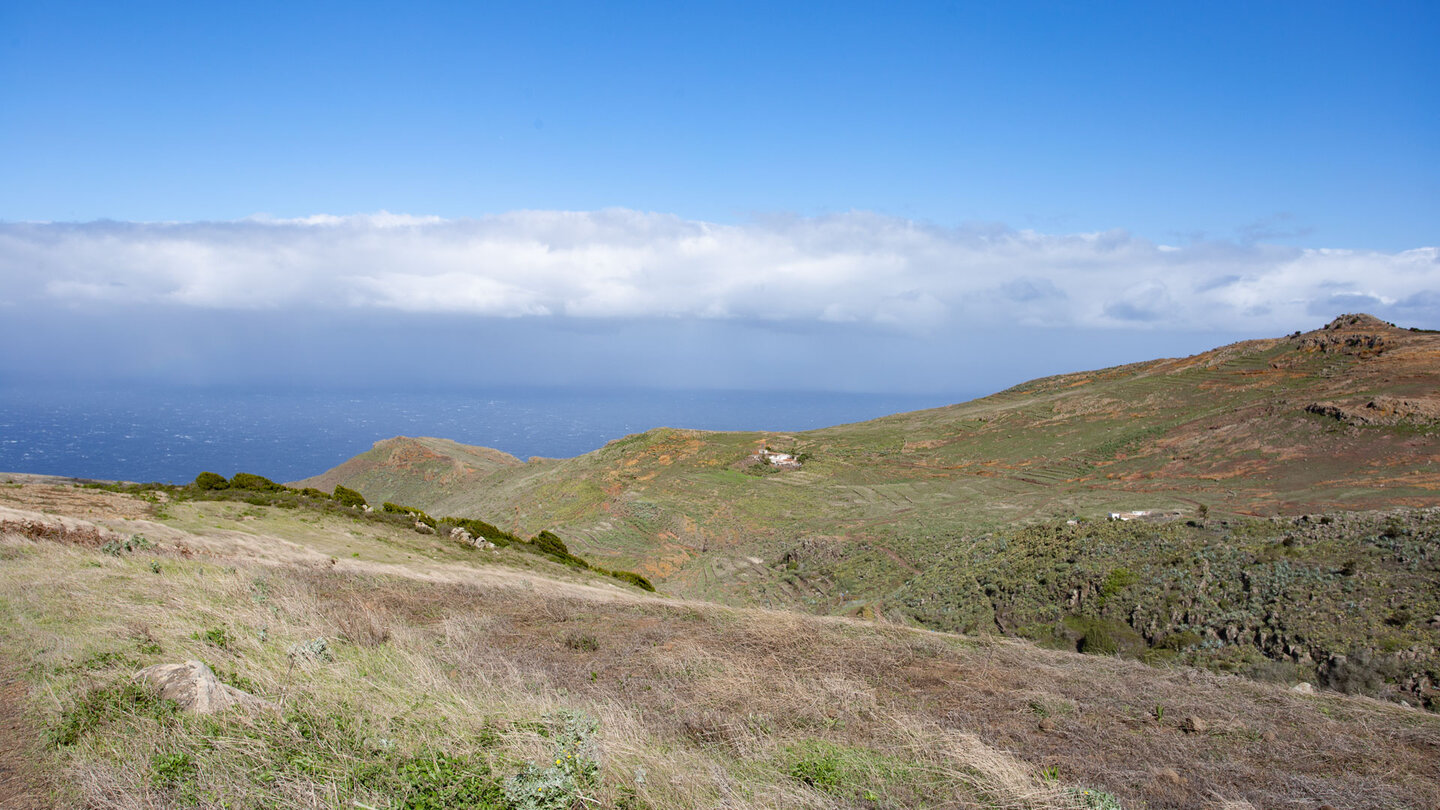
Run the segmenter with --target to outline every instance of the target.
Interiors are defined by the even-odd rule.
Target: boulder
[[[1292,692],[1305,695],[1313,695],[1315,692],[1313,685],[1308,682],[1301,682],[1290,688]]]
[[[270,709],[276,708],[272,703],[220,682],[210,668],[203,662],[191,660],[177,664],[161,664],[149,667],[135,674],[135,679],[147,681],[155,685],[163,699],[173,700],[182,710],[198,714],[208,714],[239,706],[249,709],[265,708]]]

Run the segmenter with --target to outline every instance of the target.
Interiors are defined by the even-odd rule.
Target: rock
[[[275,709],[275,705],[260,698],[220,682],[210,668],[203,662],[193,660],[178,664],[162,664],[149,667],[135,674],[135,679],[147,681],[155,685],[163,699],[173,700],[182,710],[199,714],[208,714],[239,706],[249,709]]]
[[[1273,743],[1279,738],[1274,731],[1266,730],[1260,736],[1261,741],[1268,743]]]
[[[1049,718],[1044,718],[1039,721],[1038,727],[1040,731],[1049,733],[1055,729],[1055,723]]]
[[[1205,733],[1209,728],[1209,723],[1201,718],[1192,715],[1185,718],[1181,723],[1179,728],[1186,733]]]
[[[434,534],[435,530],[430,526],[422,521],[416,521],[414,525],[415,531],[416,531],[422,534]]]
[[[1392,324],[1367,313],[1348,313],[1338,316],[1325,326],[1323,330],[1334,331],[1349,329],[1373,329],[1389,327],[1394,328]]]
[[[1315,691],[1313,685],[1307,682],[1301,682],[1290,688],[1290,691],[1298,694],[1309,695],[1313,695]]]

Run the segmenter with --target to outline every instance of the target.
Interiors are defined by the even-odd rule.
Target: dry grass
[[[164,721],[129,713],[95,726],[72,745],[52,749],[52,765],[69,786],[61,801],[88,807],[285,807],[390,806],[395,796],[353,780],[369,763],[447,751],[501,776],[551,755],[545,719],[578,710],[600,721],[595,751],[602,779],[585,797],[596,806],[623,808],[1063,808],[1080,806],[1072,788],[1103,789],[1135,808],[1440,806],[1440,719],[1417,711],[1329,694],[1309,698],[1234,678],[1044,650],[1016,642],[970,639],[897,627],[663,600],[492,573],[474,585],[435,577],[412,578],[313,565],[269,565],[212,555],[181,556],[171,546],[116,558],[48,531],[0,539],[0,652],[29,671],[39,723],[54,727],[89,689],[121,681],[148,663],[199,658],[285,706],[284,717],[235,715],[212,721]],[[180,781],[161,779],[157,756],[191,755],[199,767]],[[334,660],[291,655],[295,644],[326,637]],[[310,770],[276,752],[304,751]],[[1201,733],[1179,730],[1187,716],[1201,720]]]

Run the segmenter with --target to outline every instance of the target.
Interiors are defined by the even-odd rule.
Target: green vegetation
[[[362,494],[352,489],[347,488],[342,485],[336,485],[333,491],[332,497],[337,502],[345,506],[356,507],[363,507],[367,505],[367,501]]]
[[[170,503],[197,500],[239,501],[255,506],[271,506],[348,515],[362,520],[386,522],[413,528],[426,527],[433,532],[447,535],[455,528],[461,528],[472,537],[486,540],[498,547],[510,547],[536,554],[573,568],[590,571],[654,593],[656,587],[645,577],[631,571],[609,569],[593,565],[585,559],[570,552],[566,542],[553,532],[544,529],[529,541],[479,519],[447,517],[436,519],[421,509],[385,501],[379,511],[354,512],[354,507],[366,505],[365,496],[338,484],[331,495],[312,488],[291,488],[250,473],[237,473],[227,482],[218,474],[202,472],[190,486],[158,484],[91,484],[87,487],[131,494],[153,500],[161,492]],[[127,540],[108,542],[102,550],[113,555],[148,547],[150,543],[142,535]]]
[[[222,476],[212,472],[207,471],[199,474],[194,482],[195,488],[204,491],[209,491],[229,488],[229,481]]]
[[[1089,653],[1178,662],[1281,681],[1309,680],[1343,690],[1407,700],[1436,708],[1433,695],[1423,684],[1440,682],[1440,662],[1430,629],[1416,618],[1440,615],[1440,511],[1417,510],[1281,520],[1233,519],[1201,525],[1182,522],[1108,522],[1085,525],[1041,524],[936,544],[923,572],[908,579],[893,597],[901,614],[931,627],[976,633],[995,629],[1057,647]],[[810,582],[839,577],[856,551],[828,558],[799,554],[797,572]]]
[[[1304,783],[1308,798],[1338,806],[1432,806],[1438,798],[1424,741],[1434,734],[1435,718],[1323,692],[1312,696],[1226,679],[1182,678],[1111,655],[1093,658],[996,639],[958,637],[903,627],[654,599],[634,591],[577,587],[590,577],[540,551],[478,550],[416,529],[410,513],[364,517],[356,510],[300,491],[264,493],[298,505],[281,509],[151,490],[172,512],[156,546],[112,557],[72,523],[69,535],[35,524],[0,536],[0,657],[16,668],[35,738],[51,741],[41,758],[59,786],[55,806],[537,808],[851,807],[896,810],[932,807],[1097,808],[1160,806],[1174,801],[1173,783],[1261,806],[1283,806],[1290,785]],[[1087,573],[1078,609],[1051,623],[1080,642],[1128,616],[1144,594],[1118,568],[1149,584],[1155,573],[1137,561],[1075,554],[1077,546],[1131,543],[1149,527],[1103,523],[1003,537],[1005,549],[979,544],[993,563],[1010,553],[1036,567],[1055,541]],[[132,678],[146,665],[204,660],[221,681],[271,703],[205,716],[182,713]],[[133,515],[159,503],[83,489],[50,487],[42,496],[81,515],[112,507]],[[1401,514],[1400,523],[1369,522],[1382,554],[1410,560],[1424,526]],[[792,558],[798,575],[820,582],[819,564],[847,567],[846,546],[813,538]],[[1261,528],[1233,521],[1211,527],[1238,548],[1278,543]],[[1383,632],[1412,633],[1426,603],[1395,602]],[[936,559],[962,558],[972,539],[949,537]],[[1317,539],[1288,528],[1294,555],[1313,554]],[[577,545],[559,532],[537,545],[568,553]],[[1209,724],[1205,733],[1180,733],[1176,721],[1195,717]],[[1362,750],[1371,776],[1357,781],[1350,765]],[[979,594],[1007,578],[971,578]],[[1175,781],[1132,778],[1173,768]],[[1096,606],[1107,581],[1118,583],[1101,611]],[[1327,529],[1359,530],[1338,517]]]

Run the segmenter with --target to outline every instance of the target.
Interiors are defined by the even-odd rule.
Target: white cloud
[[[991,226],[948,228],[862,212],[812,218],[780,216],[729,226],[629,210],[521,211],[471,220],[379,214],[191,223],[0,223],[0,277],[10,301],[149,304],[220,309],[367,308],[504,317],[636,318],[641,317],[849,322],[918,331],[958,323],[1094,327],[1271,330],[1314,322],[1316,308],[1347,300],[1394,304],[1422,316],[1440,284],[1440,249],[1427,247],[1396,253],[1209,242],[1180,247],[1155,244],[1120,231],[1084,234],[1046,234]]]

